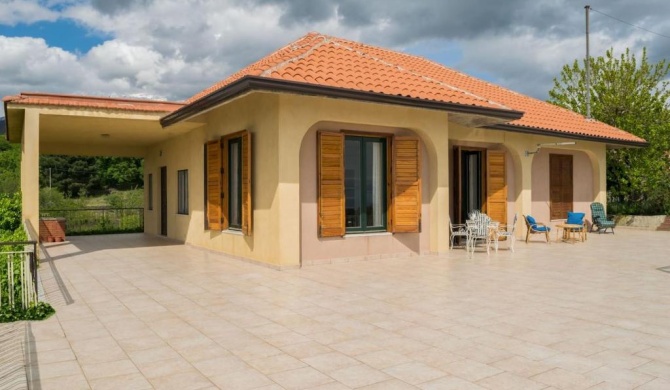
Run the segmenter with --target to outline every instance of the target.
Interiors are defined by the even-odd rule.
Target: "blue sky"
[[[112,96],[123,96],[178,100],[184,99],[312,30],[419,55],[472,75],[544,100],[562,66],[584,56],[584,5],[570,0],[507,0],[504,7],[490,0],[424,0],[417,2],[398,0],[202,0],[195,2],[175,0],[0,0],[0,95],[5,96],[24,91],[37,91]],[[595,56],[612,47],[618,52],[630,48],[638,54],[645,45],[652,60],[670,57],[670,39],[634,28],[598,13],[592,13],[591,48]],[[670,37],[670,2],[663,0],[592,0],[592,8]]]
[[[60,19],[54,22],[48,21],[42,21],[30,24],[26,23],[19,23],[14,26],[0,24],[0,35],[8,37],[27,37],[40,38],[44,39],[49,46],[59,47],[67,51],[75,53],[84,53],[88,51],[93,47],[100,44],[111,37],[110,36],[79,25],[72,20],[64,19]]]

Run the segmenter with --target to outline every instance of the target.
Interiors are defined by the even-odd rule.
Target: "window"
[[[237,230],[241,229],[242,221],[242,172],[241,149],[241,138],[236,138],[228,141],[228,162],[229,172],[228,176],[229,200],[228,204],[229,228],[232,229]]]
[[[550,154],[550,220],[567,219],[567,211],[573,211],[573,155],[568,155]]]
[[[345,179],[345,219],[347,232],[370,231],[386,231],[386,138],[379,138],[352,136],[345,136],[344,157]]]
[[[206,212],[206,228],[210,230],[240,230],[245,235],[251,235],[252,227],[251,160],[251,134],[246,130],[225,136],[218,140],[208,142],[205,146]]]
[[[148,173],[147,184],[148,200],[147,204],[148,210],[153,210],[153,175]]]
[[[183,214],[187,215],[189,213],[188,202],[188,170],[180,170],[176,173],[178,173],[178,214]]]
[[[421,160],[420,141],[413,137],[385,136],[367,136],[345,135],[341,132],[324,132],[318,132],[317,149],[318,236],[323,237],[338,237],[350,233],[376,231],[389,231],[395,233],[419,233],[421,224]]]

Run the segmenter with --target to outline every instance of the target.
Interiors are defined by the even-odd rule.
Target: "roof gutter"
[[[617,146],[638,147],[648,147],[649,143],[645,141],[641,142],[620,140],[609,138],[585,135],[566,133],[554,130],[550,130],[512,125],[510,124],[501,124],[499,125],[485,126],[485,128],[528,134],[541,135],[565,138],[579,140],[599,142]]]
[[[443,102],[370,92],[298,82],[274,79],[255,76],[246,76],[223,88],[209,94],[163,117],[160,121],[163,127],[168,127],[227,101],[250,91],[257,91],[280,92],[316,96],[322,96],[368,102],[389,104],[410,107],[433,109],[459,113],[479,115],[498,118],[509,121],[519,119],[523,116],[523,112],[514,110],[487,108],[461,104]]]

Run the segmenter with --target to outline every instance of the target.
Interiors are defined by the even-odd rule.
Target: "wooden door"
[[[550,220],[567,219],[567,211],[573,211],[573,155],[550,154]]]

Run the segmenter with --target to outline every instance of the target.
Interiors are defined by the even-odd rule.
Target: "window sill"
[[[229,229],[221,231],[221,233],[227,234],[240,236],[244,236],[244,235],[241,230]]]
[[[394,233],[383,231],[385,232],[371,232],[351,233],[346,233],[344,237],[345,239],[350,238],[366,237],[385,236],[389,236],[393,234]]]
[[[183,216],[188,217],[189,215],[188,213],[184,214],[186,213],[178,213],[175,215],[179,216]]]

